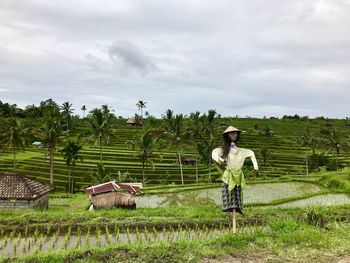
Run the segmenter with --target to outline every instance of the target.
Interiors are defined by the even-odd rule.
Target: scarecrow
[[[230,219],[232,219],[232,223],[233,233],[236,233],[236,221],[235,212],[243,213],[243,207],[242,190],[245,186],[245,180],[242,168],[246,158],[251,158],[254,168],[256,174],[258,174],[258,166],[254,152],[251,150],[237,147],[236,143],[239,139],[241,131],[233,126],[229,126],[223,133],[223,145],[217,148],[212,151],[212,159],[217,163],[225,167],[226,169],[223,174],[222,179],[222,207],[223,211],[228,213]]]

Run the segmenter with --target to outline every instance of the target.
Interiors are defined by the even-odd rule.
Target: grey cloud
[[[159,116],[168,108],[185,113],[197,110],[204,112],[212,108],[225,115],[255,116],[293,114],[316,116],[320,115],[342,117],[349,115],[348,106],[350,75],[350,15],[350,8],[347,1],[309,0],[233,1],[229,0],[207,1],[200,0],[168,1],[155,0],[115,1],[70,1],[69,5],[62,1],[26,0],[2,0],[0,5],[0,88],[2,100],[32,104],[51,96],[61,102],[69,100],[78,106],[85,104],[90,108],[99,106],[105,101],[116,109],[116,114],[131,115],[137,111],[135,104],[138,99],[148,100],[147,109],[152,114]]]
[[[156,66],[152,59],[144,54],[136,45],[126,40],[122,40],[124,41],[119,41],[115,42],[107,49],[108,57],[120,67],[120,69],[124,69],[135,70],[142,74],[146,74],[156,70]]]

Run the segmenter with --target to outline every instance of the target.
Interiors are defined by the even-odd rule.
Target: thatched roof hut
[[[107,208],[118,207],[132,209],[136,209],[136,204],[135,195],[139,193],[142,194],[142,188],[143,188],[141,183],[117,183],[114,181],[109,181],[111,182],[104,183],[90,187],[85,189],[85,193],[90,195],[91,200],[93,207],[98,209],[101,208]]]
[[[47,208],[48,206],[49,193],[54,189],[50,186],[31,179],[23,175],[17,174],[6,174],[0,173],[0,209],[5,209],[38,208]]]
[[[133,118],[129,118],[127,121],[127,125],[130,126],[142,126],[143,124],[144,123],[140,120],[141,121],[138,121]]]

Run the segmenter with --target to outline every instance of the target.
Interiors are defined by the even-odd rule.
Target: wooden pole
[[[235,234],[236,234],[237,231],[236,226],[236,214],[234,209],[231,213],[232,217],[232,233]]]

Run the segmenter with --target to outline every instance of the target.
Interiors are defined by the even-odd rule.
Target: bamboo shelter
[[[129,209],[136,209],[136,201],[135,194],[144,194],[141,190],[143,187],[141,183],[117,183],[114,181],[109,181],[111,182],[104,183],[90,187],[85,189],[85,193],[90,195],[90,199],[92,204],[91,208],[96,209],[117,207]]]

